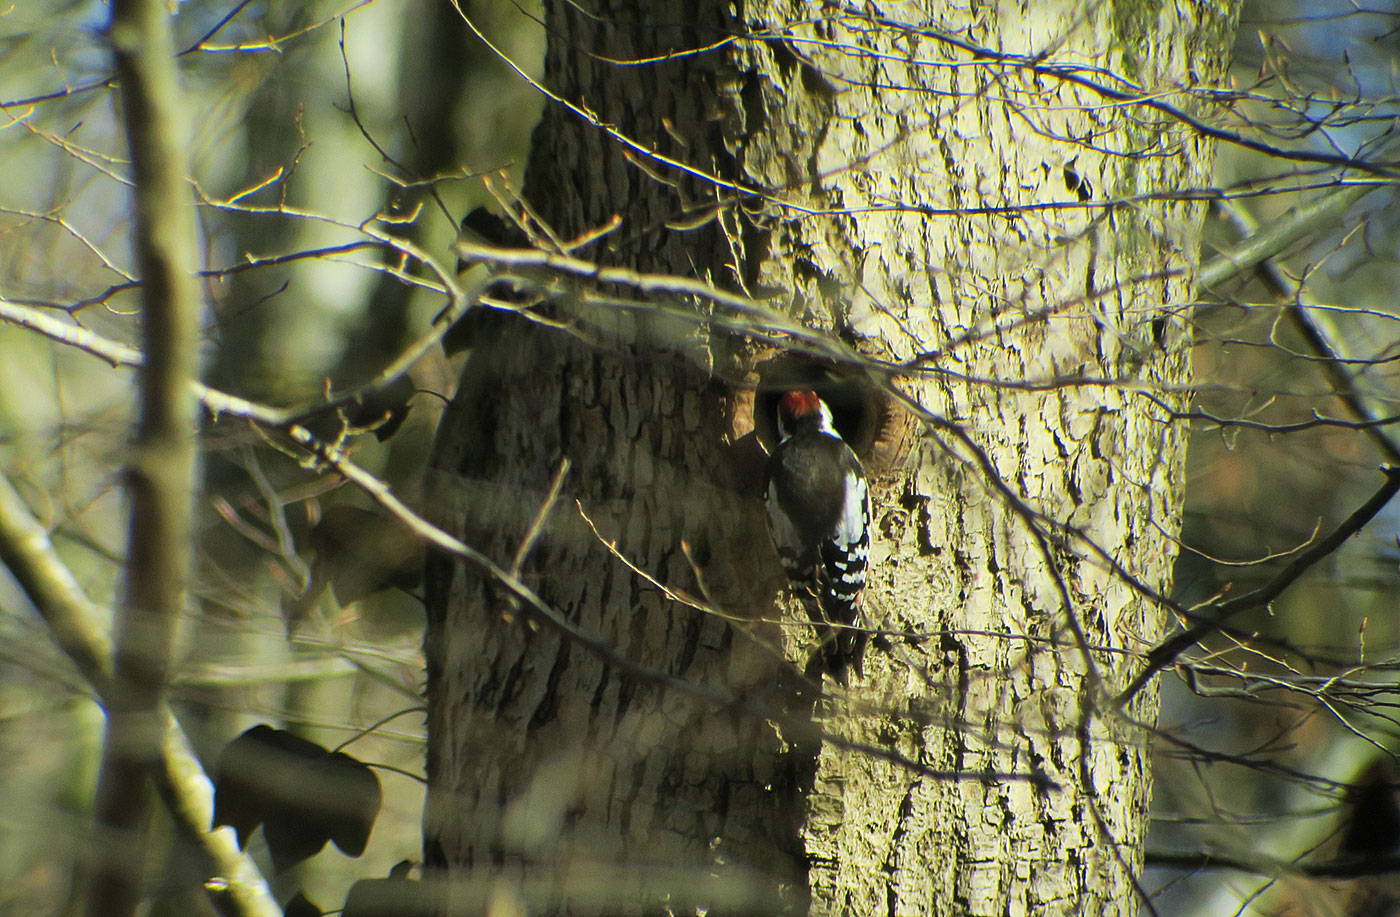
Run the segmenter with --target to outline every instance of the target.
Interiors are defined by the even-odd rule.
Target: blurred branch
[[[91,602],[51,544],[48,533],[6,478],[0,475],[0,557],[42,617],[59,647],[77,666],[102,700],[112,687],[111,647],[100,622],[105,613]],[[208,831],[213,815],[213,788],[181,727],[163,703],[159,712],[165,723],[160,765],[155,775],[157,788],[184,835],[194,839],[227,893],[220,902],[238,917],[276,917],[282,913],[254,863],[239,850],[229,831]]]
[[[705,282],[675,275],[645,273],[618,267],[611,267],[563,253],[551,252],[540,248],[520,249],[495,247],[462,240],[456,244],[457,255],[466,263],[483,263],[515,269],[542,269],[555,274],[582,278],[598,284],[630,287],[644,294],[697,298],[729,310],[744,320],[743,324],[730,326],[749,332],[782,335],[809,348],[809,352],[843,363],[865,365],[871,362],[831,335],[815,331],[755,299],[726,291]],[[615,300],[586,298],[589,303],[654,310],[665,306],[652,302],[624,304]],[[718,316],[706,316],[706,321],[722,321]]]
[[[286,44],[336,22],[373,2],[373,0],[357,0],[345,8],[325,18],[286,34],[268,37],[253,43],[227,45],[215,45],[210,42],[251,4],[251,0],[242,0],[198,40],[178,53],[177,57],[184,57],[198,52],[217,53],[264,51],[282,52]],[[119,74],[113,74],[45,93],[0,102],[0,109],[23,108],[109,88],[119,83]]]
[[[50,339],[86,352],[120,368],[140,368],[143,364],[141,352],[135,348],[104,337],[82,327],[61,321],[40,311],[0,299],[0,320],[30,329]],[[213,415],[229,414],[270,426],[281,426],[290,422],[296,413],[263,405],[221,392],[189,378],[190,389]]]
[[[1194,625],[1160,644],[1147,654],[1147,666],[1114,701],[1120,708],[1133,698],[1159,671],[1172,663],[1184,652],[1218,630],[1232,617],[1247,610],[1266,606],[1275,600],[1305,572],[1361,530],[1400,490],[1400,466],[1382,466],[1385,481],[1378,491],[1332,532],[1299,554],[1270,581],[1261,587],[1234,599],[1217,603],[1202,612],[1210,615],[1210,619]]]
[[[1313,238],[1337,226],[1354,205],[1378,188],[1375,184],[1345,185],[1304,205],[1293,207],[1262,229],[1237,207],[1227,207],[1224,201],[1216,202],[1239,229],[1244,237],[1233,252],[1221,255],[1202,267],[1198,275],[1198,286],[1208,290],[1257,270],[1301,241]]]
[[[103,697],[107,720],[95,805],[96,827],[87,897],[90,915],[134,915],[141,902],[152,780],[161,772],[169,715],[162,705],[170,655],[178,626],[191,563],[191,505],[195,479],[196,402],[188,384],[197,374],[198,261],[193,199],[186,181],[184,122],[170,17],[164,0],[113,0],[110,34],[131,160],[134,245],[141,281],[141,325],[143,360],[139,384],[139,417],[127,473],[131,525],[123,600],[115,616],[112,678]]]
[[[1247,261],[1258,258],[1252,266],[1258,276],[1282,302],[1289,304],[1289,314],[1301,336],[1323,361],[1323,368],[1333,386],[1335,395],[1353,414],[1389,462],[1400,463],[1400,440],[1383,428],[1391,420],[1374,400],[1358,387],[1356,375],[1347,368],[1347,348],[1334,320],[1313,301],[1274,257],[1302,238],[1310,237],[1338,223],[1345,214],[1374,188],[1356,187],[1338,191],[1309,207],[1294,209],[1292,219],[1275,222],[1263,233],[1251,215],[1240,206],[1221,201],[1218,205],[1226,217],[1251,241],[1231,258],[1232,267],[1245,252]],[[1203,270],[1201,285],[1209,285]],[[1280,244],[1263,244],[1274,237]]]
[[[1347,420],[1322,416],[1315,411],[1309,420],[1286,423],[1269,423],[1238,418],[1221,417],[1206,411],[1196,410],[1183,411],[1173,408],[1163,400],[1145,391],[1142,395],[1173,419],[1195,420],[1204,421],[1216,428],[1244,428],[1275,434],[1288,434],[1324,427],[1371,431],[1380,427],[1400,424],[1400,413],[1359,420]],[[1326,365],[1333,370],[1337,363],[1329,360]],[[1388,434],[1383,434],[1386,442],[1390,442]]]
[[[1201,871],[1226,870],[1265,875],[1286,874],[1317,879],[1346,879],[1390,875],[1400,872],[1400,855],[1380,857],[1338,859],[1314,862],[1296,862],[1260,859],[1256,860],[1199,851],[1148,851],[1144,857],[1144,866]]]
[[[646,274],[536,249],[514,249],[459,243],[457,252],[466,261],[519,270],[545,271],[547,275],[517,278],[532,285],[559,275],[602,284],[631,287],[644,294],[699,298],[731,311],[737,319],[712,314],[704,320],[755,334],[782,334],[790,344],[801,343],[807,352],[835,361],[874,369],[876,365],[831,336],[814,332],[758,301],[727,292],[706,283],[672,275]],[[488,305],[483,299],[489,287],[503,278],[491,273],[464,286],[438,260],[414,244],[362,224],[356,227],[323,218],[316,219],[362,233],[378,244],[422,264],[438,282],[433,288],[447,295],[449,303],[424,333],[401,350],[378,374],[365,383],[333,392],[313,403],[284,408],[261,405],[219,391],[191,379],[194,392],[212,414],[238,416],[265,426],[285,428],[320,413],[388,388],[407,373],[470,310]],[[85,351],[117,367],[141,367],[143,360],[140,351],[29,306],[0,299],[0,320],[27,327],[55,341]],[[590,305],[623,309],[668,310],[664,302],[624,302],[583,292],[582,299]],[[288,207],[234,206],[226,202],[212,202],[212,206],[244,213],[273,213],[310,218],[314,216]],[[368,243],[355,243],[323,251],[338,251]],[[686,310],[676,309],[667,314],[690,315]]]
[[[48,532],[31,513],[7,478],[0,476],[0,557],[43,618],[60,649],[76,664],[81,674],[101,696],[108,690],[112,675],[110,643],[99,624],[102,612],[90,602],[77,580],[59,558],[50,541]]]

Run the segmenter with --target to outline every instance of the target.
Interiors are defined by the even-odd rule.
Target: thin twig
[[[1226,259],[1219,259],[1202,273],[1202,286],[1210,286],[1223,280],[1227,269],[1239,270],[1249,265],[1282,302],[1289,304],[1289,314],[1300,334],[1323,363],[1323,368],[1332,382],[1334,394],[1352,413],[1389,462],[1400,464],[1400,441],[1384,428],[1392,421],[1357,384],[1357,378],[1347,367],[1348,360],[1343,340],[1330,316],[1318,308],[1275,258],[1293,243],[1337,222],[1372,189],[1346,188],[1332,194],[1308,207],[1294,209],[1285,219],[1271,222],[1263,231],[1248,213],[1237,206],[1221,206],[1224,213],[1251,241]]]
[[[606,641],[573,625],[521,580],[472,547],[423,518],[401,501],[383,481],[361,468],[341,452],[329,449],[304,428],[295,425],[289,432],[292,438],[357,486],[422,539],[444,552],[474,564],[520,600],[536,621],[642,683],[690,696],[722,710],[777,723],[787,729],[811,729],[810,722],[799,723],[777,708],[712,688],[647,666],[628,657]],[[1058,785],[1042,772],[1014,773],[995,771],[958,771],[933,768],[888,749],[852,740],[821,729],[820,739],[831,746],[882,760],[908,772],[931,779],[957,781],[1000,781],[1025,782],[1043,790],[1058,789]]]
[[[571,465],[570,461],[566,455],[561,460],[555,474],[549,491],[540,506],[525,536],[522,540],[513,559],[511,570],[512,575],[519,577],[525,561],[538,539],[549,516],[552,512],[562,489],[563,482]]]
[[[1299,554],[1265,585],[1237,598],[1221,602],[1203,611],[1210,619],[1194,625],[1155,647],[1148,655],[1148,663],[1143,670],[1115,700],[1115,704],[1121,709],[1161,670],[1171,664],[1185,651],[1219,630],[1231,618],[1245,611],[1266,606],[1275,600],[1304,573],[1358,532],[1400,491],[1400,466],[1382,466],[1385,481],[1375,494],[1333,531]]]

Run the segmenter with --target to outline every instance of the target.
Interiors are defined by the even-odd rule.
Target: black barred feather
[[[854,453],[833,429],[826,406],[811,392],[789,392],[780,401],[780,429],[784,437],[768,460],[767,499],[772,534],[789,577],[819,635],[824,669],[843,684],[850,668],[860,675],[868,636],[861,627],[860,599],[864,589],[869,558],[869,496],[863,469]]]

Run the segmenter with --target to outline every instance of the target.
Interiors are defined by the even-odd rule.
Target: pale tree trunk
[[[1130,85],[1195,115],[1201,106],[1183,91],[1218,79],[1233,30],[1233,10],[1050,2],[961,10],[748,3],[735,21],[730,3],[561,3],[548,3],[547,85],[597,118],[551,104],[534,138],[525,197],[565,240],[621,215],[619,229],[579,254],[601,263],[682,275],[748,294],[902,372],[870,372],[846,359],[820,362],[864,393],[882,381],[921,412],[877,405],[853,440],[874,475],[876,533],[867,618],[885,632],[849,689],[800,677],[810,632],[775,591],[782,578],[760,514],[761,455],[752,435],[752,386],[772,352],[714,324],[587,304],[577,285],[538,311],[548,324],[505,315],[477,321],[467,368],[438,440],[435,505],[444,523],[509,568],[566,457],[563,492],[522,567],[524,580],[566,619],[645,668],[626,672],[545,625],[475,567],[439,559],[430,570],[428,863],[547,913],[659,912],[876,914],[1132,913],[1150,788],[1147,736],[1131,723],[1155,718],[1155,691],[1142,691],[1120,717],[1109,702],[1166,626],[1165,612],[1129,585],[1104,557],[1151,590],[1167,591],[1180,515],[1185,437],[1140,390],[1175,401],[1188,377],[1188,316],[1202,207],[1151,196],[1208,184],[1212,147],[1178,119],[1143,105]],[[728,617],[680,604],[621,562],[580,518],[579,505],[617,552],[655,581],[716,603]],[[735,700],[728,707],[658,684],[665,675]],[[665,308],[714,317],[724,309],[653,296]]]

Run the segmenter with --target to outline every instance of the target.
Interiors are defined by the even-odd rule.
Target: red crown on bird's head
[[[785,416],[795,419],[820,412],[821,404],[820,400],[813,390],[792,390],[783,394],[779,403],[779,411]]]

